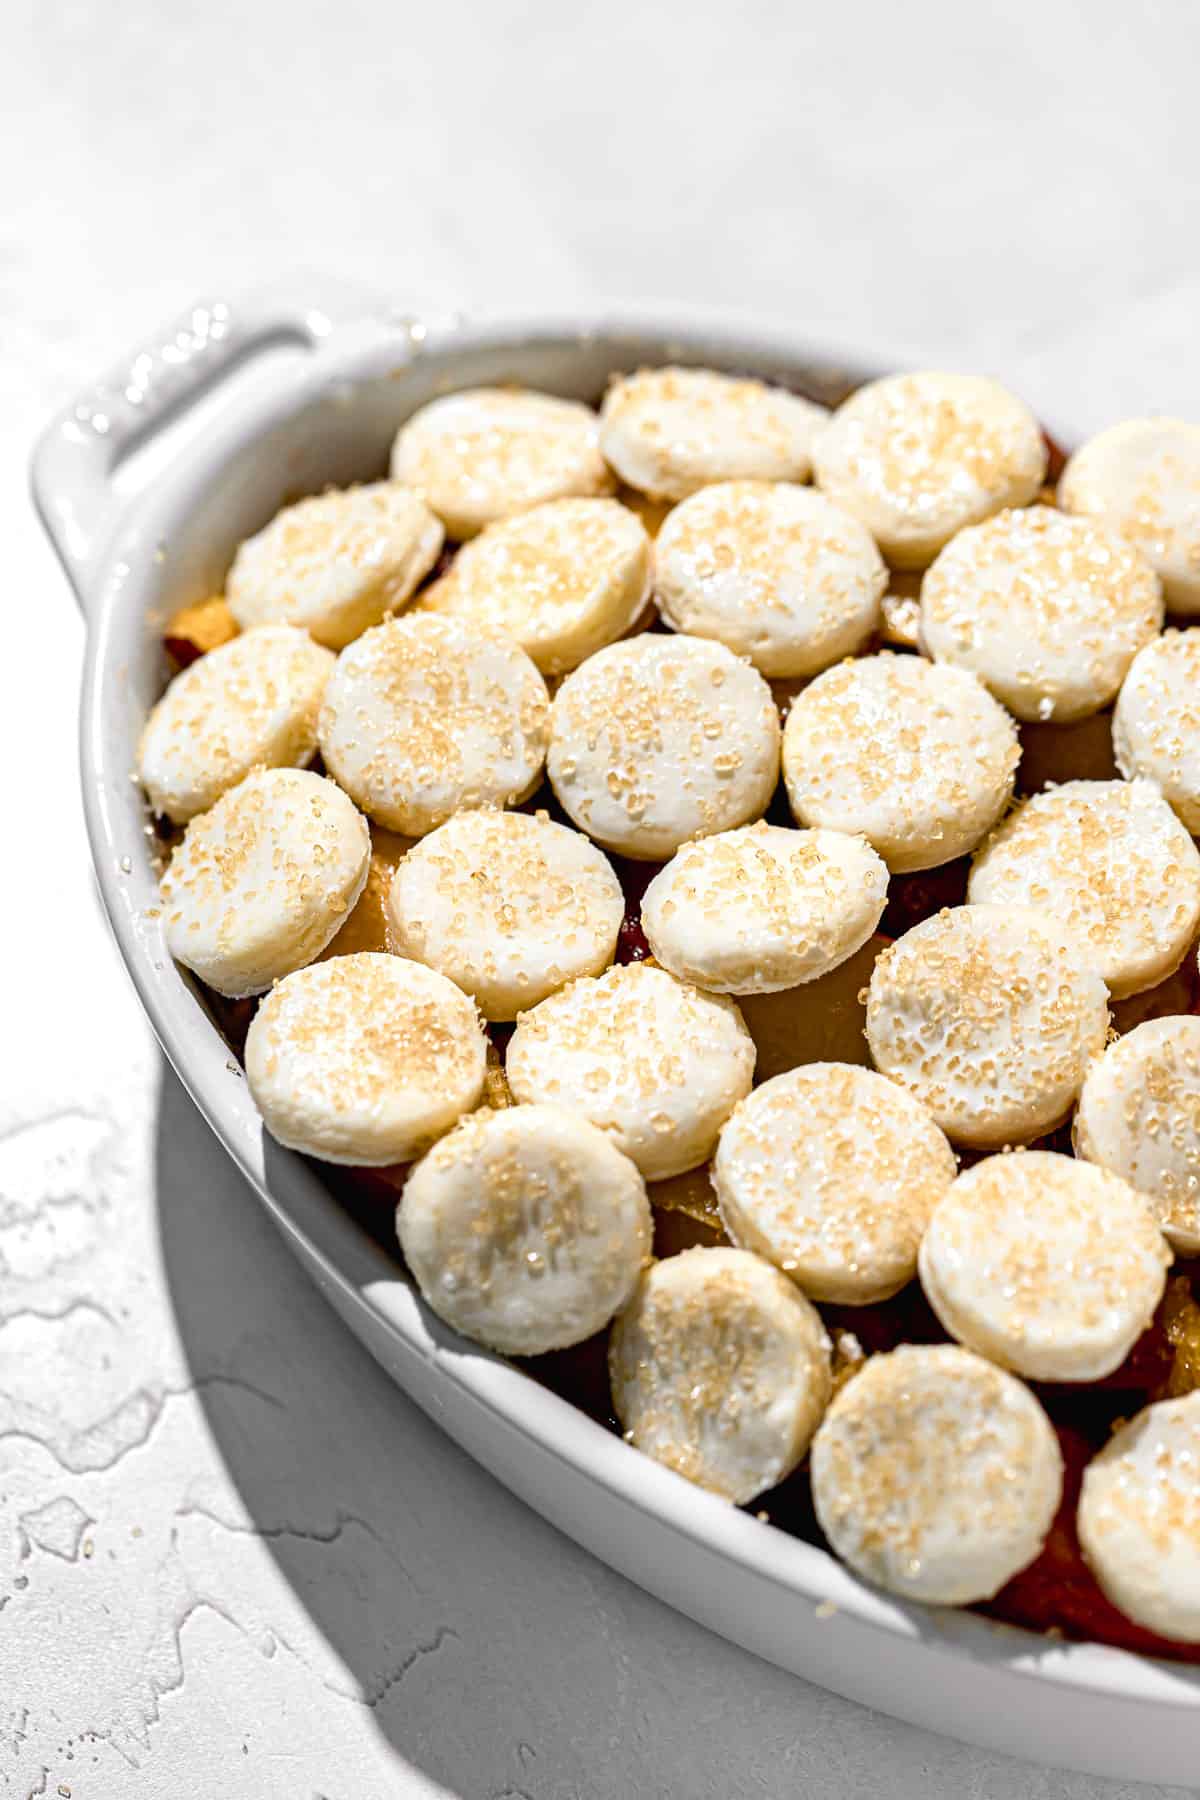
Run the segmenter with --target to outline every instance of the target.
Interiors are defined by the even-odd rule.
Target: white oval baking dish
[[[881,355],[858,357],[755,326],[651,315],[420,324],[377,302],[327,291],[197,306],[64,412],[38,441],[33,468],[34,497],[89,622],[81,722],[82,781],[97,878],[122,954],[163,1046],[197,1103],[323,1292],[380,1363],[459,1443],[537,1511],[616,1569],[707,1626],[795,1673],[903,1718],[989,1747],[1099,1774],[1191,1784],[1200,1761],[1200,1672],[1089,1645],[1066,1645],[950,1610],[899,1605],[859,1582],[824,1553],[707,1495],[645,1458],[521,1372],[459,1339],[429,1313],[396,1266],[337,1203],[310,1164],[265,1140],[241,1074],[192,988],[163,952],[141,796],[130,776],[138,732],[165,679],[159,629],[174,607],[218,588],[235,545],[295,494],[380,473],[399,421],[438,391],[505,380],[595,400],[611,371],[678,359],[781,377],[835,400],[848,384],[892,366]],[[194,428],[186,445],[133,496],[128,490],[139,469],[190,416]]]

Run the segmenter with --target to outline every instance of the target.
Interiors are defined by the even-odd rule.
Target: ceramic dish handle
[[[83,392],[56,417],[35,446],[31,474],[35,504],[82,607],[87,605],[90,574],[126,503],[113,481],[123,461],[233,372],[264,352],[282,348],[315,351],[333,332],[335,315],[362,305],[366,297],[349,287],[334,292],[332,307],[302,298],[263,296],[235,302],[215,300],[197,303],[126,357],[109,374]]]

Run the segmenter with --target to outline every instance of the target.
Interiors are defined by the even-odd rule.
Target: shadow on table
[[[406,1759],[458,1794],[562,1799],[634,1792],[629,1758],[636,1750],[638,1793],[727,1794],[738,1791],[739,1737],[727,1714],[733,1697],[795,1709],[800,1685],[671,1613],[571,1545],[468,1459],[398,1390],[320,1297],[169,1068],[163,1065],[157,1135],[157,1189],[163,1262],[177,1324],[208,1421],[243,1506],[318,1633],[356,1682],[379,1729]]]
[[[601,1800],[607,1797],[775,1795],[810,1789],[830,1799],[875,1789],[886,1765],[890,1793],[958,1796],[984,1779],[994,1800],[1044,1791],[1037,1772],[889,1721],[787,1676],[671,1612],[567,1542],[467,1458],[397,1389],[320,1297],[170,1069],[163,1064],[157,1134],[157,1193],[165,1273],[182,1341],[215,1440],[247,1514],[332,1657],[318,1647],[309,1659],[347,1692],[356,1685],[378,1729],[407,1762],[460,1795],[503,1800]],[[1134,1791],[1061,1774],[1050,1779],[1057,1800]]]

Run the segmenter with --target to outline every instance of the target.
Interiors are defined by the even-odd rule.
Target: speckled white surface
[[[6,1792],[98,1800],[354,1800],[447,1793],[496,1800],[878,1794],[944,1800],[1168,1794],[1031,1769],[933,1738],[801,1685],[677,1618],[574,1549],[467,1462],[384,1378],[310,1287],[160,1060],[95,904],[76,794],[74,708],[82,628],[22,494],[27,443],[45,415],[129,343],[191,299],[307,265],[374,282],[411,310],[655,297],[754,308],[842,338],[884,340],[1011,375],[1041,410],[1092,428],[1133,409],[1200,413],[1193,175],[1200,149],[1194,88],[1200,9],[1048,0],[1033,13],[938,4],[629,8],[524,5],[210,4],[195,8],[17,0],[0,21],[0,457],[6,650],[0,661],[6,833],[0,1120],[0,1779]]]

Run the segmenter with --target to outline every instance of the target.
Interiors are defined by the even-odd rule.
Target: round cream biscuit
[[[417,614],[390,620],[368,632],[341,654],[327,686],[319,724],[320,749],[330,773],[373,820],[389,829],[416,838],[432,830],[461,809],[514,804],[529,796],[541,778],[549,732],[549,699],[543,679],[528,657],[514,644],[481,635],[455,620]]]
[[[246,1038],[245,1069],[250,1092],[271,1135],[283,1145],[331,1163],[375,1167],[412,1160],[481,1100],[486,1068],[486,1038],[472,1001],[437,971],[388,953],[360,952],[318,963],[285,977],[259,1007]]]
[[[829,419],[826,410],[780,388],[703,369],[666,367],[640,371],[612,382],[601,408],[601,447],[607,461],[626,485],[654,498],[678,501],[710,484],[733,480],[806,482],[810,473],[814,441]]]
[[[472,1113],[431,1149],[409,1175],[397,1215],[399,1246],[427,1304],[451,1327],[505,1355],[532,1356],[577,1344],[601,1330],[630,1299],[652,1246],[651,1215],[644,1182],[636,1167],[604,1134],[577,1115],[544,1105]]]
[[[957,1162],[949,1143],[925,1107],[899,1086],[871,1070],[823,1061],[800,1067],[761,1084],[738,1106],[720,1134],[712,1177],[725,1230],[733,1243],[766,1257],[815,1301],[863,1306],[889,1298],[916,1274],[918,1247],[932,1212],[956,1178]]]
[[[818,1520],[835,1553],[864,1578],[907,1599],[936,1604],[969,1604],[987,1600],[1039,1555],[1062,1496],[1062,1460],[1054,1430],[1037,1399],[1018,1379],[970,1352],[951,1345],[905,1346],[873,1357],[839,1390],[814,1438],[811,1461],[813,1494]]]
[[[421,595],[419,609],[457,618],[476,631],[502,636],[519,644],[545,676],[568,672],[600,648],[624,636],[643,613],[651,593],[651,540],[637,515],[615,499],[563,497],[490,525],[460,550],[446,574]]]
[[[318,956],[351,912],[367,879],[372,846],[366,821],[336,784],[308,771],[281,768],[254,771],[189,824],[160,883],[164,932],[169,953],[218,993],[234,999],[258,994]]]
[[[866,1032],[874,1064],[924,1103],[953,1142],[987,1150],[1028,1141],[1053,1129],[1065,1118],[1079,1093],[1088,1065],[1104,1048],[1108,1024],[1107,989],[1082,947],[1051,917],[1021,908],[980,904],[945,909],[909,930],[877,958],[868,989]]]
[[[1075,1154],[1122,1177],[1151,1201],[1163,1233],[1179,1254],[1200,1256],[1200,1017],[1190,1015],[1146,1020],[1112,1044],[1087,1072],[1072,1125]]]
[[[264,529],[240,545],[227,577],[226,598],[234,618],[243,629],[267,623],[289,624],[306,630],[317,642],[338,650],[405,604],[436,561],[443,544],[443,528],[415,493],[392,482],[380,482],[311,496],[283,509]]]
[[[325,686],[334,665],[334,655],[296,627],[281,625],[252,629],[202,656],[176,676],[151,712],[138,745],[137,773],[155,812],[181,825],[202,812],[257,767],[305,767],[316,750],[318,717]]]
[[[558,800],[575,824],[606,848],[636,859],[664,860],[688,840],[739,826],[763,814],[778,780],[780,727],[770,688],[759,673],[720,644],[685,636],[643,634],[601,650],[562,682],[551,711],[548,774]]]
[[[616,1319],[610,1343],[609,1364],[613,1406],[628,1441],[666,1467],[735,1504],[744,1504],[778,1483],[797,1466],[811,1440],[831,1393],[830,1345],[818,1313],[787,1279],[763,1259],[738,1249],[698,1246],[653,1264],[643,1276],[629,1306]]]
[[[1070,457],[1057,488],[1058,504],[1068,512],[1094,518],[1133,544],[1153,567],[1163,584],[1168,610],[1182,617],[1200,616],[1200,426],[1167,416],[1129,420],[1103,431],[1082,446]]]
[[[887,867],[863,839],[839,832],[794,830],[761,822],[685,844],[647,886],[641,908],[642,928],[655,959],[671,973],[711,991],[736,995],[774,992],[819,978],[852,956],[873,935],[887,901]]]
[[[814,490],[786,482],[722,482],[698,491],[672,510],[658,534],[655,551],[655,597],[663,617],[679,632],[718,641],[750,660],[765,676],[781,678],[809,676],[858,650],[880,625],[880,601],[887,585],[887,568],[866,528]]]
[[[555,498],[611,494],[614,483],[600,451],[600,421],[590,407],[537,391],[503,388],[477,388],[444,395],[424,405],[400,428],[391,452],[391,477],[418,491],[454,541],[468,539],[490,524]]]
[[[1131,1621],[1168,1639],[1185,1643],[1200,1638],[1200,1394],[1196,1392],[1148,1406],[1119,1428],[1084,1471],[1077,1515],[1078,1536],[1086,1561],[1107,1598]]]
[[[955,533],[1005,508],[1026,505],[1040,489],[1048,456],[1039,425],[1024,404],[991,378],[927,371],[878,379],[857,390],[835,413],[814,450],[814,479],[831,500],[862,522],[891,564],[904,569],[926,567]]]
[[[734,1001],[701,991],[648,963],[614,966],[601,976],[577,980],[520,1016],[507,1051],[508,1082],[517,1101],[560,1105],[579,1113],[605,1131],[651,1182],[681,1173],[705,1161],[734,1106],[751,1090],[755,1049]]]
[[[1112,741],[1117,767],[1128,780],[1140,776],[1154,781],[1192,836],[1200,835],[1200,631],[1199,627],[1184,631],[1168,631],[1141,649],[1131,664],[1117,700],[1112,721]]]
[[[801,824],[863,834],[896,873],[940,866],[973,848],[1002,814],[1012,794],[1020,750],[1015,726],[1004,709],[971,673],[902,653],[883,652],[839,665],[819,676],[794,700],[787,717],[781,753],[784,779],[793,813]]]
[[[624,897],[618,878],[602,852],[585,837],[541,814],[477,811],[457,814],[411,849],[397,867],[387,904],[394,943],[399,952],[439,970],[474,997],[487,1020],[509,1021],[577,977],[597,975],[612,962],[624,913]]]
[[[921,632],[923,644],[934,660],[972,670],[1019,720],[1069,722],[1098,711],[1115,697],[1137,652],[1158,635],[1163,623],[1162,591],[1153,569],[1135,549],[1089,520],[1070,517],[1045,505],[1003,513],[956,536],[938,557],[921,584]]]
[[[967,887],[970,902],[1031,908],[1054,917],[1072,933],[1117,1000],[1155,985],[1180,964],[1200,926],[1200,852],[1152,782],[1071,781],[1024,800],[990,836],[974,859]]]
[[[924,1292],[943,1327],[960,1343],[1026,1378],[1056,1382],[1096,1382],[1115,1372],[1149,1323],[1162,1296],[1171,1255],[1146,1198],[1116,1174],[1053,1152],[1028,1151],[988,1157],[960,1175],[935,1207],[919,1249],[919,1271]]]

